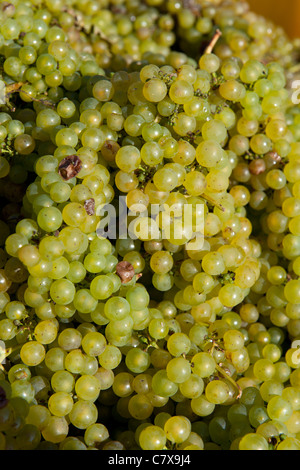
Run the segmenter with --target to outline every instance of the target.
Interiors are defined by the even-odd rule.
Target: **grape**
[[[166,371],[163,368],[155,373],[152,379],[152,388],[154,393],[160,396],[167,397],[172,397],[178,390],[178,385],[168,379]]]
[[[82,347],[85,353],[90,356],[98,356],[105,350],[106,344],[106,340],[104,336],[99,332],[89,332],[83,337],[82,342]]]
[[[191,431],[191,424],[188,418],[184,416],[176,416],[169,418],[166,422],[164,426],[164,430],[166,434],[167,439],[174,443],[181,443],[188,439]]]
[[[104,300],[110,297],[110,296],[113,292],[114,286],[112,280],[107,276],[104,275],[100,275],[95,277],[91,283],[90,288],[91,293],[96,299],[100,300]]]
[[[64,392],[71,393],[74,388],[75,382],[75,380],[73,376],[70,372],[64,370],[62,371],[55,371],[51,379],[51,385],[53,389],[54,392]]]
[[[132,417],[138,420],[142,420],[146,419],[150,417],[152,413],[154,408],[149,399],[146,395],[145,395],[141,393],[140,394],[136,394],[129,398],[128,405],[128,411]]]
[[[97,447],[98,442],[99,443],[104,442],[109,438],[109,433],[107,429],[104,425],[98,423],[94,423],[87,427],[84,433],[84,440],[86,444],[87,445],[91,447]]]
[[[80,376],[77,380],[75,384],[75,392],[79,399],[88,401],[88,402],[92,401],[93,402],[98,398],[100,391],[100,386],[99,382],[97,378],[93,376],[84,374]]]
[[[266,440],[263,436],[258,435],[254,433],[249,433],[244,436],[241,440],[239,444],[239,450],[268,450],[268,444]]]
[[[52,394],[48,401],[48,408],[52,415],[61,417],[65,416],[72,410],[73,404],[73,400],[70,394],[69,393],[60,391],[62,392],[57,392]]]
[[[181,332],[175,332],[174,334],[170,336],[167,342],[167,347],[169,351],[174,357],[178,357],[182,354],[187,354],[189,351],[191,346],[191,342],[188,336]]]
[[[121,362],[122,358],[122,354],[121,352],[116,346],[112,345],[107,345],[102,353],[98,356],[99,364],[106,369],[115,369]]]
[[[173,382],[178,383],[183,383],[187,381],[190,377],[191,373],[191,367],[189,363],[186,359],[182,358],[178,357],[180,358],[174,358],[169,361],[166,368],[168,378]]]
[[[272,397],[268,403],[267,408],[268,414],[272,420],[273,418],[274,420],[274,416],[276,416],[278,420],[284,422],[288,420],[291,416],[292,414],[292,410],[291,405],[279,396],[274,396],[276,397]]]
[[[129,371],[136,373],[141,373],[145,372],[148,368],[150,364],[150,357],[148,353],[139,349],[140,348],[133,348],[128,351],[128,352],[125,359],[125,363]]]
[[[34,330],[34,335],[39,344],[50,344],[56,339],[58,330],[56,325],[55,324],[52,320],[44,320],[39,322],[36,326]]]
[[[43,428],[42,433],[43,438],[48,442],[56,444],[61,442],[68,436],[69,426],[65,417],[51,416],[46,426]]]
[[[163,449],[165,445],[167,440],[166,435],[164,431],[161,427],[153,425],[145,427],[141,432],[139,436],[139,441],[140,445],[143,450],[158,450]]]
[[[35,366],[41,363],[45,357],[45,350],[44,346],[37,341],[30,341],[32,342],[28,342],[23,345],[20,352],[20,356],[25,365],[31,366]]]

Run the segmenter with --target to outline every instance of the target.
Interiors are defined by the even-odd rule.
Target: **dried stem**
[[[211,54],[217,42],[222,35],[222,32],[218,29],[217,29],[212,39],[209,44],[205,50],[204,54]]]
[[[202,198],[206,200],[214,206],[216,207],[223,212],[225,212],[225,210],[224,206],[205,193],[201,195]]]
[[[240,386],[233,380],[231,376],[224,371],[220,366],[216,364],[216,368],[218,371],[220,373],[227,379],[231,382],[234,387],[238,390],[238,393],[236,398],[238,399],[240,398],[242,394],[242,390]]]

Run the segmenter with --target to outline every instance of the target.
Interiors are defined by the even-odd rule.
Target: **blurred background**
[[[258,13],[263,15],[271,20],[275,23],[282,26],[291,38],[300,37],[300,0],[247,0],[250,5],[252,10]]]

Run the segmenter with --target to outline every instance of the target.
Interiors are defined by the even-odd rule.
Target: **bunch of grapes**
[[[298,340],[300,336],[300,237],[299,110],[291,101],[290,80],[297,68],[297,47],[275,25],[251,12],[246,2],[170,1],[56,1],[19,0],[2,4],[0,35],[1,80],[6,84],[0,115],[0,168],[2,209],[0,227],[0,450],[300,450],[300,364]]]

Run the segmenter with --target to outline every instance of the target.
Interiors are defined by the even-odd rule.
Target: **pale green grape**
[[[22,345],[20,352],[20,355],[22,362],[28,366],[35,366],[39,364],[44,360],[45,356],[45,349],[43,345],[36,341],[30,341]]]
[[[90,402],[94,402],[98,398],[100,391],[100,384],[97,378],[92,375],[87,375],[83,374],[76,380],[75,387],[75,391],[77,396],[79,400],[84,400]]]
[[[195,355],[194,355],[192,359],[192,363],[193,373],[197,374],[199,377],[203,378],[208,377],[213,374],[214,370],[215,372],[216,364],[214,358],[208,353],[204,352],[200,352]]]
[[[184,416],[175,416],[170,418],[165,422],[164,429],[166,436],[168,440],[174,443],[181,443],[187,440],[190,434],[191,430],[191,424],[188,418]]]
[[[139,444],[143,450],[159,450],[164,449],[167,440],[166,435],[164,431],[161,427],[154,425],[145,427],[141,432],[139,436]]]
[[[73,407],[73,400],[71,394],[61,391],[59,392],[53,393],[50,397],[48,401],[48,408],[52,415],[61,417],[65,416],[69,414]]]

